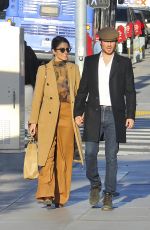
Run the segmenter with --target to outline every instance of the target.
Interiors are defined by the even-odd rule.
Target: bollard
[[[127,40],[127,49],[128,57],[131,58],[131,41],[129,37]]]
[[[145,58],[145,37],[139,37],[140,43],[140,54],[141,60]]]
[[[135,63],[140,61],[140,43],[139,38],[137,35],[133,40],[133,63]]]
[[[117,52],[121,55],[122,55],[123,49],[123,44],[122,43],[118,43],[117,50]]]

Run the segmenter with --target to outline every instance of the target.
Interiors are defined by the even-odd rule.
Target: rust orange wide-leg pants
[[[56,134],[45,165],[41,168],[40,173],[38,179],[38,186],[36,194],[36,198],[39,199],[48,197],[52,197],[53,198],[55,203],[64,204],[68,201],[70,192],[71,183],[72,169],[72,165],[74,149],[74,133],[73,128],[71,111],[71,107],[70,103],[67,103],[63,102],[60,106],[60,110],[59,115],[58,122],[56,130]]]

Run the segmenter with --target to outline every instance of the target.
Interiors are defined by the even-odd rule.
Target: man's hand
[[[80,116],[75,117],[75,123],[79,126],[81,126],[83,124],[84,120],[84,115]]]
[[[129,129],[133,128],[134,126],[134,120],[132,119],[126,119],[126,128]]]

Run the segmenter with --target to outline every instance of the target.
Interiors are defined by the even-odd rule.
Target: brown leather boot
[[[99,203],[100,197],[100,188],[98,187],[94,187],[96,188],[91,188],[89,196],[89,202],[91,206],[95,206]]]
[[[111,211],[113,209],[112,200],[112,195],[113,194],[109,193],[106,192],[104,196],[102,210],[105,211]]]

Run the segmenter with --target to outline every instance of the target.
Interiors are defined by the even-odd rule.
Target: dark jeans
[[[101,122],[100,137],[103,133],[104,134],[105,144],[105,153],[106,163],[105,184],[105,191],[110,193],[114,193],[116,191],[116,187],[117,167],[117,154],[119,145],[116,141],[116,135],[115,128],[114,119],[111,107],[109,106],[107,107],[101,107]],[[91,188],[96,187],[101,187],[101,180],[98,171],[97,159],[97,155],[99,150],[99,142],[86,142],[85,145],[85,151],[86,171],[86,175],[89,180],[91,184]]]

